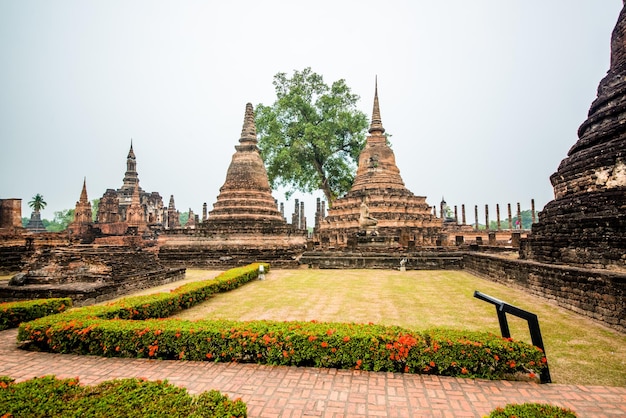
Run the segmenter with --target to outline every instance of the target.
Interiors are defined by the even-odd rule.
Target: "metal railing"
[[[537,315],[485,294],[475,290],[474,297],[495,305],[502,337],[507,338],[511,338],[510,332],[506,315],[507,313],[526,320],[529,328],[531,340],[533,345],[539,348],[543,351],[546,358],[544,346]],[[551,379],[547,360],[546,367],[540,372],[540,379],[541,383],[550,383]]]

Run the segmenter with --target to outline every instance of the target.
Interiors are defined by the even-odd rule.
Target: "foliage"
[[[295,71],[290,79],[286,73],[276,73],[274,83],[277,99],[272,106],[256,105],[256,124],[259,136],[259,147],[266,166],[272,188],[279,186],[288,187],[287,198],[295,191],[309,193],[319,189],[323,191],[329,204],[336,198],[349,190],[352,184],[355,169],[359,154],[363,147],[367,125],[367,116],[356,108],[356,104],[359,99],[358,95],[353,94],[343,79],[333,82],[330,87],[325,84],[322,77],[308,67],[301,71]]]
[[[98,198],[91,200],[92,214],[92,220],[95,222],[97,219],[97,215],[99,207],[100,199]]]
[[[39,212],[46,207],[47,203],[48,202],[45,202],[42,195],[38,193],[37,193],[28,204],[35,212]]]
[[[521,213],[521,228],[527,230],[531,229],[533,223],[532,212],[531,210],[522,210]],[[501,219],[500,229],[509,229],[509,219],[508,217],[505,219]],[[497,221],[491,220],[490,223],[490,230],[497,230]],[[516,227],[518,218],[517,216],[513,216],[512,221],[512,225],[514,229],[518,229]],[[537,210],[535,213],[535,220],[539,219]]]
[[[52,375],[17,383],[5,376],[0,376],[0,410],[4,417],[33,416],[60,417],[127,417],[131,416],[206,417],[247,417],[247,406],[239,399],[232,401],[226,396],[215,390],[205,392],[198,396],[190,396],[186,390],[172,385],[165,381],[154,382],[135,378],[106,381],[95,386],[83,386],[79,384],[78,378],[58,379]]]
[[[24,301],[10,302],[0,303],[0,330],[17,327],[20,323],[29,321],[49,315],[63,312],[73,304],[70,298],[53,298],[51,299],[43,299]]]
[[[187,224],[189,217],[189,212],[181,212],[179,216],[179,221],[181,226],[185,226]]]
[[[577,415],[570,409],[560,407],[547,404],[529,403],[522,404],[509,404],[502,408],[496,408],[487,418],[512,418],[510,417],[525,418],[576,418]]]
[[[66,230],[68,226],[74,219],[75,209],[67,209],[60,211],[55,211],[53,220],[49,221],[44,219],[42,221],[47,230],[51,232],[60,232]]]
[[[111,356],[216,361],[255,362],[263,364],[341,368],[488,378],[503,378],[518,373],[530,373],[532,377],[545,367],[546,360],[541,350],[527,344],[485,333],[435,330],[420,333],[395,326],[338,323],[257,321],[243,322],[219,320],[190,322],[166,318],[176,312],[206,300],[213,294],[234,289],[257,277],[259,264],[230,270],[212,280],[189,283],[174,290],[169,294],[156,294],[129,298],[104,306],[89,306],[20,325],[18,340],[28,340],[38,348],[54,352]],[[128,321],[123,319],[144,320],[140,321]]]

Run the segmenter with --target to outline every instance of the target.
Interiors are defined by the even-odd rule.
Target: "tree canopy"
[[[28,204],[35,212],[39,212],[43,209],[44,209],[47,204],[44,200],[42,195],[38,193],[37,193]]]
[[[368,123],[367,116],[355,107],[360,97],[352,92],[343,79],[333,82],[330,87],[324,83],[322,76],[313,72],[310,67],[297,71],[289,78],[286,73],[276,73],[273,82],[278,99],[270,106],[259,104],[256,108],[256,123],[260,150],[266,166],[271,187],[275,189],[279,186],[285,187],[287,199],[296,191],[310,193],[316,190],[322,190],[330,206],[335,199],[349,191],[352,184],[359,154],[365,145],[365,134]]]

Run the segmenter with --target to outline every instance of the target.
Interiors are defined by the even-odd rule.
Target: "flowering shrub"
[[[166,318],[176,311],[206,300],[215,292],[228,291],[255,278],[258,273],[258,264],[227,271],[213,280],[184,285],[168,294],[159,294],[130,298],[105,306],[95,306],[76,309],[66,313],[42,318],[20,326],[18,340],[28,340],[41,349],[55,352],[127,357],[139,357],[176,360],[252,362],[275,365],[323,367],[490,378],[501,378],[520,372],[538,374],[545,365],[545,358],[539,348],[486,333],[439,330],[417,332],[399,327],[368,324],[260,321],[241,322],[235,321],[183,321]]]
[[[92,387],[79,385],[78,378],[58,379],[53,376],[38,378],[15,384],[12,379],[0,375],[0,409],[5,417],[33,416],[50,417],[85,416],[91,417],[98,416],[116,417],[143,416],[157,416],[180,417],[196,416],[209,417],[247,417],[247,407],[240,399],[232,400],[217,391],[204,392],[198,396],[190,396],[185,389],[172,386],[166,381],[153,382],[142,379],[123,379],[107,381]]]
[[[56,313],[64,312],[67,308],[71,307],[71,298],[52,298],[50,299],[43,299],[24,301],[10,302],[0,303],[0,330],[17,327],[20,323],[29,321]]]

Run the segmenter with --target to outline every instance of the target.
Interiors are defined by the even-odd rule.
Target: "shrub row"
[[[440,330],[417,332],[399,327],[368,324],[260,321],[241,322],[233,321],[183,321],[165,318],[178,310],[207,299],[213,292],[229,290],[257,277],[258,264],[225,272],[213,280],[185,285],[168,294],[131,298],[107,306],[87,307],[40,319],[20,326],[18,340],[28,340],[41,349],[57,352],[109,356],[216,361],[254,362],[262,364],[323,367],[475,377],[498,379],[520,373],[538,374],[545,366],[545,358],[541,350],[528,344],[486,333]]]
[[[578,416],[570,409],[547,404],[531,403],[525,403],[523,404],[509,404],[502,408],[497,408],[491,412],[488,418],[509,418],[513,417],[520,418],[575,418]]]
[[[71,298],[54,298],[52,299],[42,299],[25,301],[9,302],[0,303],[0,330],[18,327],[20,323],[29,321],[53,314],[63,312],[72,305]]]
[[[53,376],[37,378],[16,384],[11,378],[0,376],[0,412],[4,418],[25,416],[36,417],[147,417],[247,417],[247,405],[239,399],[232,401],[226,396],[215,390],[191,397],[185,389],[174,386],[165,381],[152,382],[141,379],[123,379],[107,381],[95,386],[81,386],[77,378],[69,379],[58,379]]]

